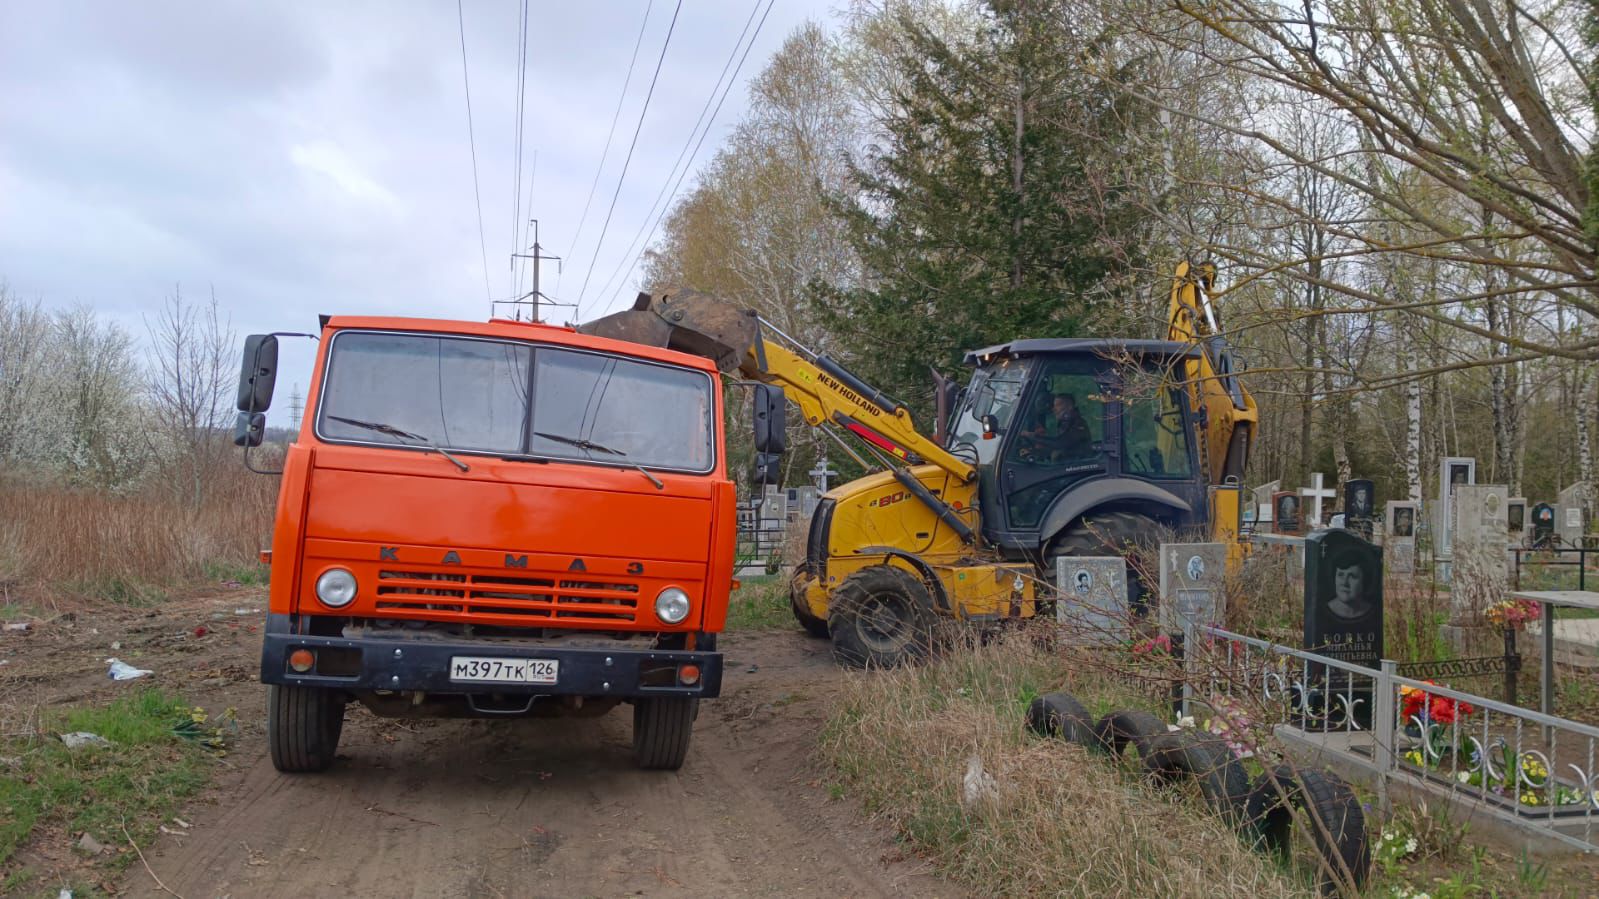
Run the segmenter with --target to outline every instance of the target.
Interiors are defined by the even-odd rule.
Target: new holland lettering
[[[839,393],[852,402],[856,404],[872,415],[878,417],[882,414],[874,404],[868,402],[852,390],[842,384],[824,372],[819,372],[817,376],[819,381],[825,386]]]

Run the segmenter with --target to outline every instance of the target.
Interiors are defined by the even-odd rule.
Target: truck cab
[[[271,550],[270,602],[260,674],[269,691],[269,743],[280,771],[321,771],[333,761],[345,703],[357,700],[379,715],[502,717],[596,715],[624,703],[634,707],[634,757],[641,767],[676,769],[685,757],[698,700],[718,696],[723,668],[715,637],[723,628],[732,580],[736,517],[722,430],[722,391],[715,365],[702,357],[576,333],[571,329],[499,319],[485,323],[377,317],[325,318],[300,434],[286,450]],[[258,445],[275,373],[276,335],[259,335],[246,341],[236,443]]]

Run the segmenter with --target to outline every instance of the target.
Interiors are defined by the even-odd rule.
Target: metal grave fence
[[[1245,740],[1238,720],[1258,711],[1280,717],[1282,726],[1373,773],[1378,800],[1386,808],[1391,784],[1401,781],[1445,791],[1453,801],[1484,804],[1549,838],[1585,852],[1599,849],[1599,728],[1477,695],[1399,675],[1395,661],[1385,659],[1377,670],[1209,626],[1193,626],[1186,632],[1181,715],[1192,716],[1202,704],[1227,741]]]

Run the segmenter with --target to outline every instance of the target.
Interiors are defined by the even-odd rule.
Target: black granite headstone
[[[1347,530],[1323,530],[1305,538],[1304,648],[1311,652],[1377,670],[1383,655],[1383,569],[1381,548]],[[1371,681],[1357,677],[1351,682],[1347,673],[1334,668],[1311,673],[1313,678],[1323,683],[1330,700],[1325,707],[1335,727],[1347,712],[1344,705],[1353,705],[1354,720],[1362,727],[1369,726],[1372,707]]]
[[[1533,548],[1546,549],[1553,546],[1555,534],[1555,509],[1553,505],[1546,503],[1539,503],[1533,507],[1532,513],[1533,531]]]
[[[1279,534],[1297,535],[1302,532],[1302,523],[1300,506],[1301,500],[1298,494],[1291,491],[1279,491],[1273,495],[1274,517],[1274,531]]]
[[[1346,528],[1359,534],[1366,540],[1372,540],[1375,503],[1375,486],[1373,481],[1365,479],[1352,479],[1344,483],[1344,502],[1345,524]]]

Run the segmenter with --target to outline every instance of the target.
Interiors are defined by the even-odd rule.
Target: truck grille
[[[381,611],[409,611],[443,613],[464,619],[492,616],[553,620],[610,625],[635,622],[637,612],[639,584],[614,580],[574,579],[568,577],[512,576],[412,570],[379,570],[376,608]]]

